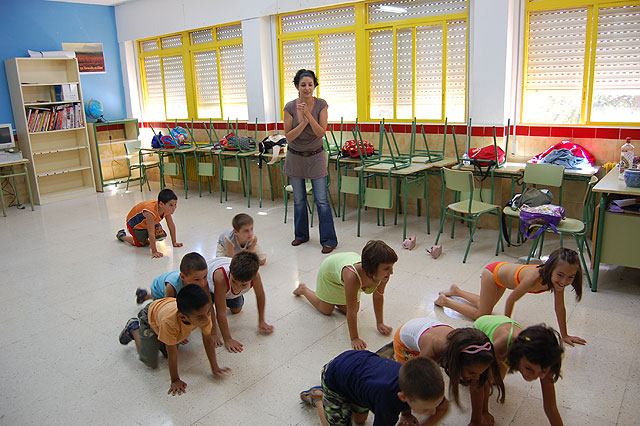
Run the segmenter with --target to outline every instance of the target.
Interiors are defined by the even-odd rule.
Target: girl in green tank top
[[[388,281],[393,271],[393,266],[397,259],[395,251],[381,240],[371,240],[364,247],[361,255],[351,252],[332,254],[323,261],[318,272],[316,290],[312,290],[302,283],[292,292],[297,296],[304,296],[317,310],[326,315],[330,315],[336,307],[346,314],[352,349],[360,350],[366,349],[366,343],[358,336],[357,317],[361,293],[373,294],[373,303],[377,330],[384,335],[389,335],[393,329],[383,323],[383,312],[384,292]]]

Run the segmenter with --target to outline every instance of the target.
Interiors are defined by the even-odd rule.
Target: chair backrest
[[[523,181],[525,184],[542,185],[561,188],[563,182],[564,168],[563,166],[543,163],[527,163],[524,172]]]
[[[592,190],[595,185],[598,181],[598,179],[594,174],[588,183],[587,191],[583,200],[583,216],[582,220],[585,224],[585,229],[589,229],[589,226],[592,222],[594,218],[595,212],[595,197]]]
[[[133,140],[125,142],[124,143],[125,149],[127,154],[129,155],[133,154],[137,154],[141,147],[141,142],[138,140]]]
[[[474,190],[473,173],[470,171],[454,170],[447,168],[442,168],[443,176],[446,187],[451,190],[470,193]]]

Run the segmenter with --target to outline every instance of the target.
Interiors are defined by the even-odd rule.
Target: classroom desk
[[[272,163],[272,153],[260,154],[260,152],[254,152],[253,154],[255,158],[251,161],[257,162],[259,170],[259,207],[262,208],[262,199],[263,177],[263,170],[265,166],[266,166],[269,179],[271,200],[274,201],[274,195],[273,184],[272,180],[271,175],[269,171],[272,166],[281,167],[281,163],[286,157],[286,148],[278,152],[278,156],[274,158]]]
[[[163,190],[165,186],[164,173],[165,175],[165,163],[164,165],[163,157],[173,156],[175,163],[175,173],[168,173],[171,175],[178,175],[178,163],[182,169],[182,175],[185,194],[185,199],[188,199],[188,186],[187,182],[186,159],[189,155],[195,155],[196,148],[193,146],[182,146],[184,147],[172,148],[156,148],[146,149],[144,150],[156,152],[159,159],[160,182],[161,190]],[[178,156],[181,160],[178,162]]]
[[[0,202],[2,209],[3,216],[6,217],[6,213],[4,201],[3,191],[1,187],[3,179],[12,178],[17,204],[20,205],[20,200],[15,178],[18,176],[24,176],[26,183],[30,203],[32,212],[34,209],[33,200],[28,173],[27,166],[31,161],[24,159],[23,160],[7,163],[0,163],[0,169],[7,167],[9,168],[9,174],[4,174],[0,173]],[[23,172],[13,172],[13,166],[22,165]]]
[[[494,176],[503,177],[510,177],[523,173],[527,163],[519,162],[510,162],[508,161],[494,169]],[[588,182],[592,176],[596,174],[599,170],[599,167],[591,167],[583,169],[564,169],[564,177],[568,180],[580,180]],[[460,170],[474,171],[475,170],[473,166],[461,166]]]
[[[403,200],[403,235],[402,240],[406,239],[407,217],[407,213],[409,193],[409,185],[413,183],[419,184],[422,180],[424,187],[424,197],[426,202],[427,234],[430,234],[430,225],[428,191],[428,176],[427,171],[435,166],[431,163],[412,163],[409,166],[395,169],[393,164],[389,163],[381,163],[355,167],[354,170],[360,174],[365,173],[369,173],[389,176],[395,178],[399,185],[402,180],[404,193]],[[397,224],[397,203],[400,192],[399,187],[397,187],[396,193],[395,222]],[[360,236],[360,214],[361,210],[359,206],[358,211],[358,228],[357,235]],[[361,179],[361,185],[363,185],[363,180]],[[359,194],[359,205],[361,200]]]
[[[220,170],[220,202],[222,202],[223,176],[224,167],[229,167],[224,165],[224,161],[228,159],[235,158],[237,166],[240,168],[241,179],[243,188],[243,192],[247,198],[247,207],[250,208],[251,190],[251,181],[249,165],[252,158],[259,153],[257,149],[250,151],[222,150],[217,153],[218,154]],[[242,176],[243,170],[242,171],[244,165],[244,176]]]
[[[640,246],[640,215],[607,212],[606,210],[610,194],[616,194],[631,197],[640,197],[640,188],[627,187],[623,180],[618,179],[619,170],[617,166],[594,186],[593,191],[601,193],[601,198],[599,211],[596,217],[596,236],[594,242],[594,255],[592,261],[592,292],[597,291],[600,262],[635,268],[640,268],[640,257],[634,248]]]

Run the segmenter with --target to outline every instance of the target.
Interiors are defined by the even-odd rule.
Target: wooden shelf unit
[[[5,60],[5,65],[18,141],[24,157],[31,161],[30,178],[35,202],[40,205],[95,193],[95,188],[87,130],[83,123],[86,123],[77,60],[60,58],[11,58]],[[49,108],[66,104],[79,105],[81,126],[75,128],[33,132],[28,131],[28,109],[36,107]],[[78,99],[62,101],[56,98],[55,86],[69,83],[77,86]]]
[[[96,186],[96,190],[102,192],[105,186],[114,185],[126,182],[129,177],[129,168],[125,146],[125,142],[134,141],[138,139],[139,131],[138,119],[124,119],[120,120],[101,123],[88,123],[92,159],[94,166],[94,177]],[[137,179],[140,177],[136,174],[132,179]]]

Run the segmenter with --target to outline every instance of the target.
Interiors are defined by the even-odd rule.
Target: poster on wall
[[[80,73],[106,73],[106,69],[103,52],[103,47],[102,43],[62,43],[62,49],[66,51],[74,51],[76,54]]]

